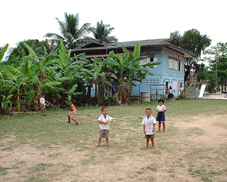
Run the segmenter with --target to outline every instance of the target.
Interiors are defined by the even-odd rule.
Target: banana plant
[[[124,54],[125,52],[124,58],[121,54],[117,57],[112,50],[109,54],[109,58],[112,62],[113,66],[113,73],[117,79],[119,83],[118,88],[118,101],[122,104],[128,103],[132,90],[133,86],[133,82],[138,81],[142,81],[146,76],[146,74],[152,75],[152,74],[148,69],[147,71],[147,67],[151,68],[156,65],[161,64],[158,62],[152,63],[148,63],[144,65],[140,65],[140,61],[145,59],[148,58],[144,56],[140,56],[140,45],[141,44],[137,43],[134,48],[134,53],[128,50],[123,46],[122,47]]]
[[[29,81],[33,81],[37,87],[37,91],[35,97],[35,106],[37,111],[39,108],[39,104],[38,100],[41,96],[42,92],[42,89],[45,87],[53,87],[61,84],[61,82],[60,81],[50,80],[49,77],[50,77],[52,72],[50,67],[55,61],[55,60],[59,58],[60,57],[56,54],[47,54],[45,48],[44,51],[45,52],[44,56],[40,57],[38,57],[34,50],[25,42],[24,41],[24,46],[28,49],[29,53],[29,56],[25,56],[21,59],[26,62],[28,63],[25,66],[27,69],[24,70],[24,74],[25,74],[32,77],[32,80]]]
[[[10,87],[10,93],[16,92],[17,102],[18,108],[18,112],[20,112],[20,100],[21,96],[20,91],[21,93],[21,87],[26,85],[28,83],[25,83],[31,81],[31,78],[29,77],[27,77],[22,74],[21,74],[20,70],[17,69],[12,66],[6,65],[5,65],[1,67],[1,70],[7,75],[10,80],[11,78],[11,85],[7,85]]]
[[[7,113],[7,109],[9,104],[12,103],[11,100],[11,99],[13,95],[14,94],[8,94],[10,95],[6,96],[2,94],[1,93],[2,99],[1,106],[4,110],[6,115]]]
[[[27,103],[27,107],[29,110],[29,106],[32,99],[34,98],[35,92],[34,90],[30,90],[29,92],[28,90],[28,93],[25,98],[26,98]]]
[[[1,52],[0,53],[0,64],[2,60],[4,56],[4,55],[6,52],[9,46],[9,44],[6,44],[3,48]]]
[[[75,96],[83,94],[80,92],[75,92],[77,88],[78,85],[76,84],[72,86],[71,89],[67,91],[68,90],[64,90],[63,93],[67,94],[68,97],[67,98],[68,101],[72,100],[72,96]]]

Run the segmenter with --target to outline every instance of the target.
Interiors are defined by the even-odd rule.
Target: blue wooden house
[[[141,47],[141,56],[145,56],[149,57],[145,60],[141,60],[141,64],[148,62],[161,62],[161,64],[152,68],[146,68],[153,73],[153,76],[148,75],[141,83],[134,83],[137,85],[133,87],[132,96],[139,96],[140,98],[142,92],[149,92],[152,99],[162,98],[161,97],[165,98],[167,94],[170,85],[173,89],[173,93],[175,97],[179,95],[179,88],[181,84],[184,86],[184,62],[185,58],[193,58],[194,56],[193,54],[175,45],[174,41],[171,39],[165,38],[167,39],[156,39],[136,41],[122,42],[117,43],[113,44],[101,43],[93,41],[80,46],[72,50],[72,54],[85,53],[88,59],[95,57],[108,57],[109,52],[114,51],[117,55],[123,53],[121,46],[124,45],[128,50],[133,51],[136,43],[140,43]]]

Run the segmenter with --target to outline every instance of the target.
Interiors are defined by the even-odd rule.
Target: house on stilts
[[[74,55],[75,54],[85,53],[88,60],[95,57],[108,57],[110,51],[114,51],[115,55],[123,54],[122,45],[128,49],[128,50],[133,51],[136,43],[140,43],[141,47],[141,56],[145,56],[149,57],[145,60],[141,60],[141,64],[149,62],[161,62],[161,64],[152,68],[146,68],[153,73],[153,76],[149,75],[142,81],[142,83],[137,82],[133,88],[132,93],[132,97],[140,97],[142,92],[149,92],[152,99],[166,98],[168,91],[169,86],[171,86],[173,90],[173,94],[176,98],[179,94],[179,90],[181,83],[184,87],[184,62],[185,58],[191,58],[195,57],[193,54],[177,46],[172,39],[167,38],[165,39],[155,39],[135,41],[122,42],[107,44],[109,43],[101,43],[94,41],[89,42],[73,49],[71,53]],[[116,93],[117,85],[114,85],[113,92]],[[94,90],[91,95],[95,96]]]

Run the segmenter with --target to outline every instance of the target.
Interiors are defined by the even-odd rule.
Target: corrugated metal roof
[[[185,57],[195,57],[195,55],[188,51],[183,49],[184,48],[179,47],[174,44],[173,45],[173,40],[169,38],[165,38],[161,39],[157,39],[139,40],[132,41],[120,42],[112,44],[102,43],[102,47],[97,47],[81,48],[83,47],[87,47],[85,46],[93,43],[98,45],[99,43],[95,41],[92,41],[86,44],[80,46],[76,48],[72,49],[72,53],[73,52],[92,50],[108,50],[120,48],[122,47],[122,45],[127,48],[129,48],[134,47],[136,43],[140,43],[141,47],[155,47],[164,46],[169,47],[184,54]]]

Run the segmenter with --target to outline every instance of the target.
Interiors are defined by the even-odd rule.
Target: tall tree
[[[101,22],[97,22],[96,27],[92,27],[89,29],[92,33],[94,37],[98,42],[102,43],[106,42],[104,43],[114,43],[118,41],[116,37],[115,39],[115,36],[110,36],[111,32],[115,29],[109,25],[111,24],[104,24],[102,19]]]
[[[74,15],[65,13],[65,20],[63,21],[61,21],[57,18],[56,18],[59,25],[61,35],[60,35],[56,33],[48,33],[44,35],[44,37],[53,38],[49,40],[53,43],[52,44],[56,43],[56,44],[60,45],[60,41],[62,38],[65,45],[66,45],[68,49],[71,49],[77,46],[90,40],[89,38],[84,38],[90,26],[90,23],[85,23],[80,29],[79,26],[79,14]]]
[[[199,64],[196,62],[195,61],[194,65],[196,72],[196,78],[198,82],[205,82],[207,80],[208,74],[208,69],[204,63]]]
[[[202,51],[204,51],[211,43],[211,39],[206,35],[201,35],[199,31],[195,29],[190,29],[192,30],[185,31],[183,36],[182,37],[179,33],[179,31],[171,32],[170,34],[170,38],[172,38],[177,45],[186,50],[191,52],[192,53],[197,57],[195,58],[187,58],[185,61],[185,70],[184,81],[186,81],[186,80],[190,74],[190,71],[193,66],[194,66],[194,62],[201,56]]]
[[[209,49],[205,51],[205,53],[206,57],[204,59],[209,61],[209,72],[208,76],[210,80],[211,80],[216,84],[212,84],[213,88],[211,86],[210,90],[214,90],[213,89],[216,85],[217,81],[218,82],[222,85],[222,92],[223,90],[223,83],[226,91],[227,77],[227,42],[225,43],[218,42],[216,46],[213,46]],[[217,67],[217,71],[216,69]],[[212,78],[211,76],[212,74]]]
[[[45,41],[40,41],[36,39],[29,39],[31,40],[22,41],[17,44],[17,47],[13,48],[7,59],[10,60],[21,60],[22,57],[25,56],[29,55],[29,51],[24,44],[24,42],[30,46],[36,53],[39,56],[44,55],[44,48],[45,46],[48,50],[48,48]]]

